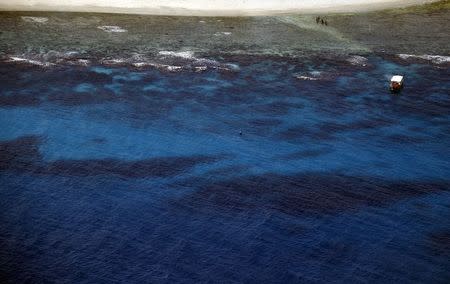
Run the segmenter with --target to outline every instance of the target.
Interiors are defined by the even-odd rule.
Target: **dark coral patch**
[[[91,139],[92,142],[98,144],[102,144],[106,143],[107,140],[106,139],[101,137],[99,137]]]
[[[280,125],[284,122],[283,121],[278,119],[253,119],[255,120],[251,120],[248,122],[250,126],[259,127],[272,127]]]
[[[26,172],[32,172],[36,174],[71,176],[79,176],[81,177],[103,175],[115,175],[127,178],[158,177],[168,177],[183,173],[200,164],[213,162],[219,159],[218,157],[204,156],[172,157],[161,157],[144,160],[130,161],[125,161],[114,159],[92,160],[62,160],[46,163],[39,152],[40,139],[36,136],[26,136],[13,140],[0,143],[0,170],[18,170]]]
[[[0,95],[0,106],[3,107],[18,107],[35,106],[39,104],[41,100],[37,97],[29,94],[15,94],[13,95]]]
[[[295,140],[308,138],[314,140],[329,140],[335,138],[336,135],[340,133],[355,131],[365,131],[373,129],[379,129],[379,128],[391,125],[393,122],[389,120],[385,119],[367,119],[358,121],[346,123],[328,122],[323,122],[316,125],[298,125],[287,129],[281,132],[277,136],[278,138],[288,140]]]
[[[423,143],[427,141],[427,139],[423,137],[417,137],[406,135],[396,134],[391,135],[387,136],[387,139],[392,142],[402,144],[419,143]]]
[[[41,156],[39,152],[40,139],[36,136],[24,136],[10,141],[0,142],[0,170],[31,170],[41,160]]]
[[[321,157],[319,156],[325,155],[331,152],[331,150],[327,149],[312,149],[310,150],[305,150],[292,153],[285,155],[282,156],[282,158],[288,160],[292,160],[303,159]]]
[[[96,160],[60,160],[47,165],[41,169],[41,173],[46,174],[51,174],[73,176],[82,176],[80,177],[103,175],[117,175],[126,178],[161,177],[167,177],[177,175],[187,171],[200,164],[214,161],[214,158],[203,156],[196,156],[192,157],[175,157],[155,158],[146,160],[132,161],[123,161],[114,159]]]
[[[299,104],[295,104],[281,101],[276,101],[268,104],[258,105],[253,106],[252,109],[257,112],[266,114],[271,115],[283,115],[287,114],[290,110],[295,109],[299,109],[303,108],[303,106]]]
[[[292,127],[291,127],[277,134],[276,137],[283,140],[289,140],[289,141],[301,139],[322,140],[328,140],[333,138],[333,133],[321,130],[320,128],[315,127],[311,127],[300,125]]]
[[[184,199],[179,201],[177,205],[183,208],[196,211],[205,209],[210,210],[226,207],[227,209],[240,211],[253,210],[262,211],[273,210],[292,215],[318,215],[331,214],[354,210],[367,206],[383,206],[405,198],[427,194],[433,192],[450,190],[450,183],[446,182],[423,183],[417,182],[394,182],[366,177],[354,177],[339,175],[312,174],[306,175],[285,176],[269,174],[258,176],[241,177],[227,181],[213,182],[206,181],[200,189]]]
[[[61,105],[70,106],[86,105],[89,104],[103,103],[107,101],[112,101],[117,99],[111,91],[107,90],[100,90],[92,93],[88,92],[80,92],[82,93],[73,92],[63,93],[65,92],[57,93],[53,93],[48,96],[47,100]]]
[[[445,257],[450,258],[450,231],[441,231],[443,232],[438,232],[432,233],[429,237],[429,244],[432,251],[434,255],[440,255]]]

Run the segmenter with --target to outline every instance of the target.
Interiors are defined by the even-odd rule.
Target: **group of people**
[[[323,25],[326,25],[327,27],[328,23],[327,20],[318,16],[316,18],[316,23],[319,24],[319,23]]]

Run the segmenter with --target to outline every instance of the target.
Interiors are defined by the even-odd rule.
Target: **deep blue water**
[[[209,68],[200,73],[188,68],[175,73],[160,69],[105,66],[61,66],[45,68],[13,63],[0,63],[0,271],[2,278],[11,283],[92,283],[267,282],[280,283],[297,282],[448,283],[450,276],[450,91],[449,66],[426,62],[406,62],[374,55],[368,58],[367,66],[354,66],[343,60],[324,58],[305,60],[265,57],[219,59],[239,66],[231,69]],[[407,74],[405,90],[399,95],[389,94],[387,87],[389,76],[396,73]],[[301,80],[298,76],[308,76],[316,80]]]

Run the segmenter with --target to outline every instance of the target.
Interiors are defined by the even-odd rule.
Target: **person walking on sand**
[[[325,20],[321,19],[321,24],[324,25],[324,21]]]
[[[316,18],[316,24],[319,24],[320,18],[318,15]]]

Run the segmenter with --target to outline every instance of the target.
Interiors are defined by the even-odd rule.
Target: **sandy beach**
[[[56,2],[49,0],[38,0],[34,1],[24,0],[11,1],[7,0],[0,0],[0,10],[9,11],[59,11],[82,12],[124,13],[137,14],[170,15],[209,16],[247,16],[303,13],[360,12],[399,7],[404,7],[429,3],[437,1],[433,0],[344,0],[340,1],[328,0],[304,0],[300,1],[286,0],[277,1],[275,0],[267,0],[263,1],[253,0],[246,1],[240,0],[217,0],[213,1],[203,0],[188,1],[182,0],[178,0],[174,1],[170,0],[144,1],[134,0],[75,0],[71,1],[65,0]]]

